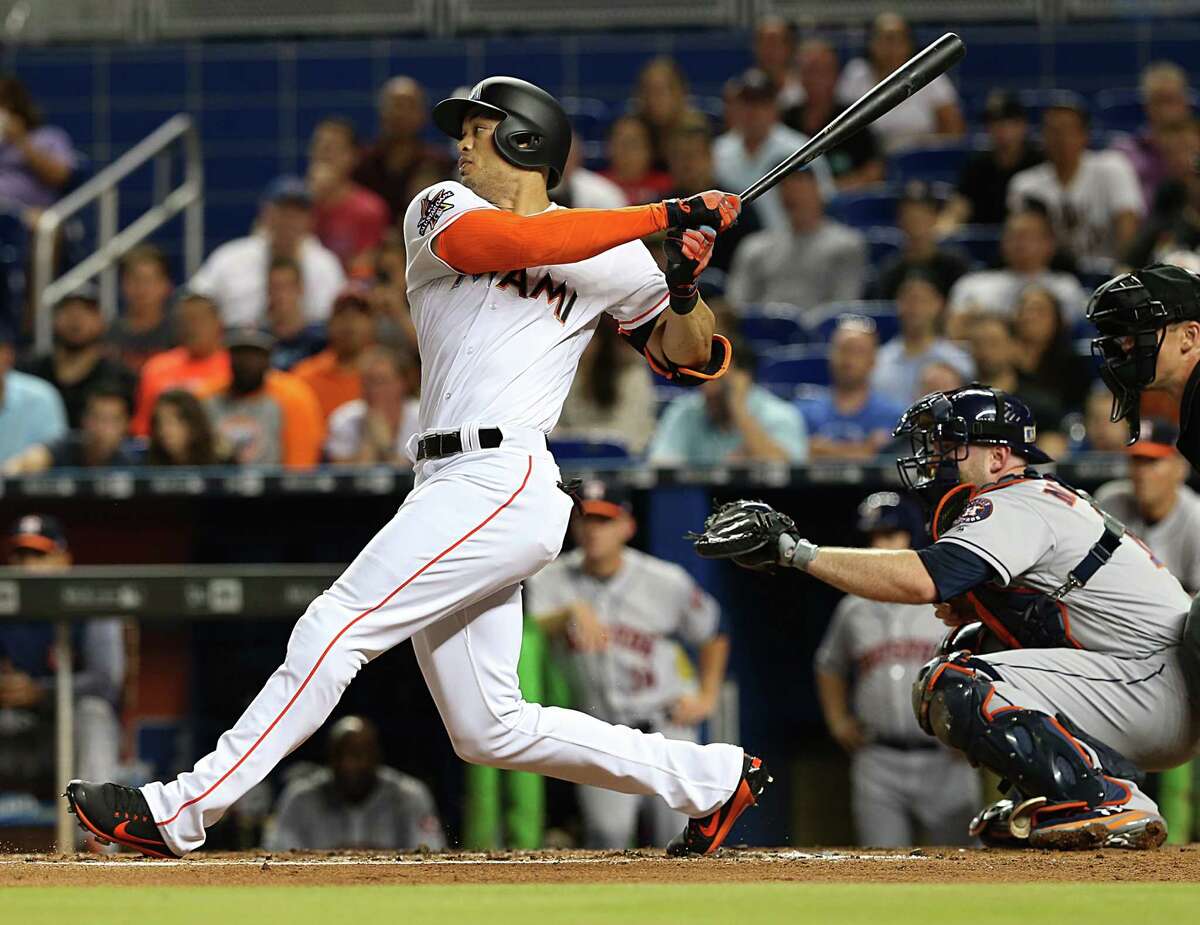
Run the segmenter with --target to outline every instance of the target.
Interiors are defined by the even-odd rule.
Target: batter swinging
[[[408,448],[416,460],[416,488],[338,580],[309,606],[292,633],[284,662],[213,752],[175,780],[137,789],[75,781],[65,796],[81,825],[96,835],[157,857],[180,857],[204,844],[205,829],[323,723],[354,676],[369,661],[411,636],[420,667],[458,755],[467,761],[540,773],[632,794],[656,794],[692,820],[671,847],[677,854],[711,854],[770,781],[760,761],[729,744],[698,745],[603,722],[583,714],[524,702],[515,671],[522,637],[521,582],[557,557],[572,505],[546,443],[586,345],[605,311],[658,372],[685,385],[722,375],[730,351],[694,286],[716,237],[738,217],[739,199],[721,192],[617,210],[570,210],[550,206],[546,191],[559,182],[570,144],[570,123],[554,97],[524,81],[501,77],[482,81],[467,99],[447,99],[434,108],[435,124],[458,141],[462,182],[440,182],[416,196],[405,216],[408,294],[424,366],[419,435]],[[638,239],[665,229],[666,277]]]

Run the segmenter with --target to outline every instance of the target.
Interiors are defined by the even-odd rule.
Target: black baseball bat
[[[743,206],[751,202],[773,187],[782,177],[810,162],[864,129],[885,113],[893,109],[956,64],[965,55],[965,45],[955,33],[947,33],[914,56],[873,87],[788,158],[759,179],[740,195]]]

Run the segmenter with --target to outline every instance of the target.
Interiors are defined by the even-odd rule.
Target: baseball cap
[[[275,338],[270,333],[255,327],[237,327],[226,330],[225,341],[227,349],[244,348],[255,348],[270,352],[275,346]]]
[[[65,533],[57,519],[48,515],[30,514],[18,519],[8,531],[8,541],[9,549],[25,549],[48,553],[56,551],[65,551],[68,547]]]
[[[1086,100],[1079,94],[1070,90],[1054,90],[1044,97],[1043,113],[1053,110],[1068,110],[1076,113],[1084,123],[1088,123],[1090,119],[1090,112]]]
[[[912,500],[895,492],[883,491],[871,494],[860,504],[857,513],[857,526],[859,531],[865,534],[905,530],[909,532],[915,542],[924,528],[922,515]]]
[[[299,177],[292,175],[281,175],[271,181],[264,190],[263,201],[278,204],[294,204],[308,207],[312,206],[312,198],[304,181]]]
[[[904,185],[899,201],[900,204],[911,203],[917,203],[939,208],[941,204],[941,200],[932,184],[919,180],[912,180]]]
[[[628,493],[607,484],[599,480],[589,480],[584,483],[580,491],[583,514],[610,519],[632,515],[632,504]]]
[[[99,291],[93,283],[88,282],[78,286],[62,296],[55,304],[55,310],[70,302],[82,302],[94,308],[99,308]]]
[[[982,119],[986,123],[1003,119],[1023,119],[1027,118],[1027,112],[1018,95],[1012,91],[1001,89],[991,91],[986,100]]]
[[[775,100],[777,93],[777,88],[774,82],[766,72],[758,68],[750,68],[741,76],[738,94],[740,99],[749,102],[766,102]]]
[[[1177,454],[1176,443],[1179,436],[1179,428],[1168,420],[1145,418],[1140,421],[1138,441],[1127,447],[1126,452],[1134,458],[1159,459],[1166,458]]]

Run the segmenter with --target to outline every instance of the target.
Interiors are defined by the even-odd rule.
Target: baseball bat
[[[807,164],[864,129],[887,112],[893,109],[957,63],[965,54],[965,45],[957,34],[947,33],[918,53],[873,87],[789,157],[754,183],[740,195],[743,207],[776,185],[785,175]]]

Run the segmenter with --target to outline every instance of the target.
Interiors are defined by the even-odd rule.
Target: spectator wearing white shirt
[[[1115,151],[1088,151],[1089,118],[1085,104],[1076,94],[1062,93],[1043,112],[1043,138],[1046,162],[1017,173],[1010,182],[1008,190],[1009,209],[1014,212],[1030,201],[1041,203],[1050,217],[1058,243],[1069,250],[1076,259],[1114,261],[1132,241],[1145,208],[1141,188],[1134,170],[1125,156]]]
[[[776,98],[776,87],[765,73],[752,68],[742,77],[738,92],[738,127],[719,136],[713,143],[715,172],[721,188],[738,192],[747,188],[766,173],[784,161],[808,140],[807,136],[782,124]],[[753,205],[764,227],[770,229],[785,229],[789,223],[777,187],[763,194]],[[828,165],[822,156],[804,169],[817,177],[823,197],[829,197],[836,191]]]
[[[933,361],[949,364],[965,381],[974,376],[974,362],[965,350],[940,336],[945,307],[945,298],[934,279],[920,271],[912,271],[901,283],[896,294],[897,313],[900,325],[900,334],[879,347],[871,380],[872,389],[903,403],[920,398],[919,381],[923,369]]]
[[[946,75],[941,75],[898,106],[881,116],[872,127],[886,150],[891,151],[925,142],[961,138],[965,132],[965,122],[960,109],[957,91]],[[855,59],[846,64],[839,79],[837,93],[839,101],[844,105],[852,103],[905,62],[916,52],[910,25],[898,12],[882,12],[873,21],[867,49],[867,57]]]
[[[780,193],[789,225],[782,230],[765,230],[747,236],[734,255],[727,283],[726,297],[740,310],[751,304],[776,302],[794,305],[799,312],[830,302],[859,298],[867,272],[867,248],[865,240],[859,232],[827,218],[815,177],[807,171],[796,171],[783,178],[775,189]]]
[[[1004,265],[1001,269],[972,272],[962,277],[950,290],[948,303],[950,315],[947,327],[951,337],[962,337],[966,317],[973,312],[1011,316],[1015,313],[1021,293],[1033,285],[1053,294],[1069,324],[1082,317],[1088,294],[1074,275],[1049,269],[1057,245],[1048,217],[1038,209],[1025,209],[1011,213],[1006,222],[1001,242],[1001,252]]]
[[[250,235],[225,243],[213,252],[190,281],[189,289],[212,298],[219,306],[225,327],[264,325],[267,319],[267,283],[272,260],[281,257],[290,258],[300,265],[303,279],[305,315],[310,322],[323,322],[328,318],[334,298],[347,282],[340,260],[313,236],[312,200],[304,182],[296,177],[282,176],[269,184],[263,198],[256,227]]]
[[[418,432],[419,401],[415,396],[416,367],[412,357],[405,352],[384,346],[373,346],[364,353],[361,363],[362,398],[349,401],[336,408],[329,417],[325,454],[334,464],[387,464],[409,468],[413,465],[406,448],[410,438]]]

